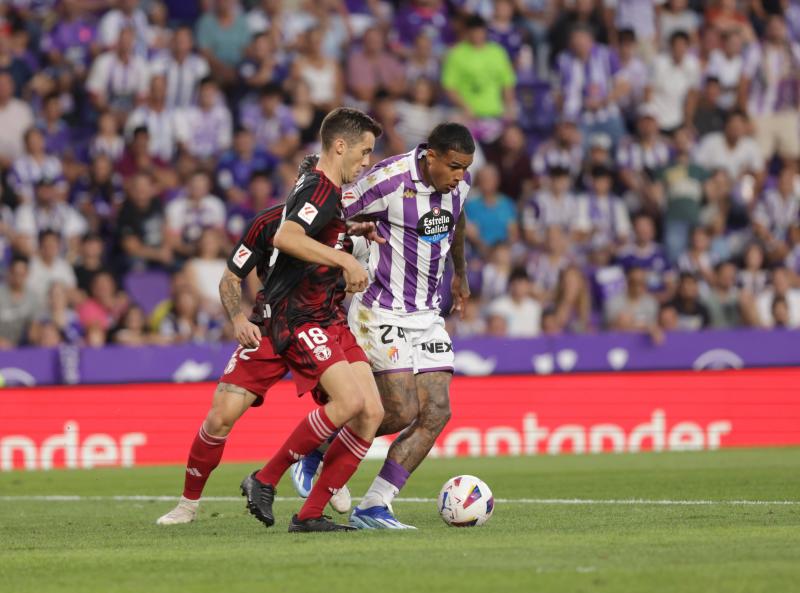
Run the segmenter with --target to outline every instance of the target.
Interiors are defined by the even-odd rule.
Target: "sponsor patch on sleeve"
[[[316,207],[309,203],[306,203],[300,210],[298,213],[298,217],[309,225],[312,224],[318,213],[318,211]]]
[[[252,251],[244,245],[240,245],[237,249],[232,259],[233,263],[239,268],[243,268],[246,263],[251,255]]]

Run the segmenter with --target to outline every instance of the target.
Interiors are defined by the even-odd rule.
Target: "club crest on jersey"
[[[437,206],[419,219],[417,226],[417,231],[421,240],[431,243],[438,243],[448,236],[454,227],[454,218],[452,213]]]
[[[412,199],[416,198],[416,192],[414,189],[410,188],[406,188],[404,192],[403,193],[403,198],[406,199]]]
[[[298,217],[309,225],[312,224],[318,213],[317,208],[313,205],[307,202],[300,210],[298,213]]]
[[[322,362],[328,360],[331,356],[332,353],[329,347],[325,345],[320,345],[313,349],[313,353],[316,359]]]
[[[399,350],[397,347],[393,346],[388,349],[388,357],[391,362],[396,363],[399,361],[400,353],[399,355]]]
[[[247,261],[252,253],[250,249],[243,245],[241,245],[236,251],[232,259],[233,263],[240,269],[244,266]]]

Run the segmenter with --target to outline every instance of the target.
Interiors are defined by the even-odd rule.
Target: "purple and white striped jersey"
[[[670,162],[671,154],[669,145],[663,138],[659,137],[649,146],[639,141],[632,138],[627,139],[621,143],[617,151],[617,163],[620,168],[630,170],[636,172],[641,172],[646,169],[656,171],[664,167]]]
[[[585,100],[590,98],[604,100],[610,95],[620,68],[619,60],[615,52],[602,44],[596,44],[592,47],[589,57],[585,62],[569,51],[562,52],[557,58],[557,68],[560,87],[564,97],[563,111],[564,115],[575,117],[581,116],[586,123],[603,122],[620,114],[616,103],[612,103],[596,111],[587,111],[584,107]]]
[[[345,218],[365,215],[376,222],[380,235],[388,240],[385,244],[371,243],[369,264],[370,284],[360,300],[365,307],[385,310],[397,314],[437,311],[441,300],[438,290],[445,268],[446,257],[451,247],[457,223],[471,185],[469,172],[453,192],[443,194],[437,192],[423,181],[419,160],[425,155],[425,145],[420,145],[411,151],[379,162],[360,180],[345,190],[343,198]]]
[[[800,78],[797,73],[800,63],[800,46],[796,43],[789,43],[784,46],[754,43],[749,46],[744,61],[744,76],[751,80],[748,104],[748,111],[751,116],[772,114],[780,111],[797,109],[800,104]]]

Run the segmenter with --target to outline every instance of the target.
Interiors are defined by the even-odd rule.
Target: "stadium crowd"
[[[3,177],[0,211],[0,349],[24,345],[177,343],[231,338],[216,290],[228,252],[255,211],[281,201],[293,183],[299,159],[314,150],[319,123],[329,109],[344,104],[368,110],[385,126],[375,159],[412,149],[441,120],[465,121],[480,142],[467,209],[469,277],[473,294],[463,319],[447,320],[454,335],[532,336],[612,330],[648,332],[658,341],[666,330],[743,327],[799,327],[800,319],[800,2],[793,0],[450,0],[251,0],[7,0],[0,4],[0,171]]]

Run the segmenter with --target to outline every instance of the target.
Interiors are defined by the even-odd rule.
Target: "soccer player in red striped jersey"
[[[348,292],[361,292],[367,287],[368,277],[362,265],[343,249],[346,230],[341,201],[341,185],[355,181],[368,164],[375,140],[381,133],[381,127],[366,114],[352,109],[340,108],[328,113],[321,126],[322,153],[316,169],[300,178],[286,202],[284,219],[275,236],[276,255],[266,293],[269,332],[274,351],[280,355],[290,368],[299,394],[320,386],[328,395],[328,402],[305,417],[264,468],[246,477],[241,486],[251,513],[268,527],[275,523],[272,506],[278,481],[294,462],[313,451],[339,430],[324,455],[322,472],[300,511],[290,521],[289,532],[348,531],[353,527],[333,523],[321,514],[333,494],[343,488],[367,452],[383,417],[383,408],[367,357],[348,328],[337,288],[343,278]]]

